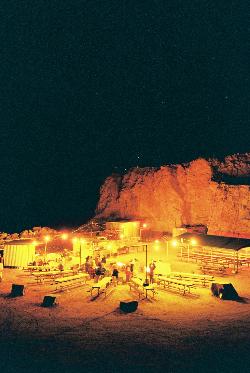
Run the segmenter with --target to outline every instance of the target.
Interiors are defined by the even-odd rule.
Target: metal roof
[[[250,247],[250,239],[239,238],[231,237],[220,236],[201,234],[184,233],[184,234],[177,236],[176,239],[182,239],[185,241],[183,242],[190,240],[190,239],[194,239],[196,240],[198,245],[203,246],[215,247],[220,248],[236,250],[237,251],[243,248]]]
[[[34,245],[34,239],[19,239],[21,240],[15,239],[17,240],[7,241],[4,243],[4,246],[9,245]]]

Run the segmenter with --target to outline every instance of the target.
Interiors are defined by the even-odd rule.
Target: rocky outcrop
[[[174,226],[203,224],[207,226],[209,233],[236,233],[244,236],[250,233],[250,185],[238,185],[238,177],[243,177],[247,179],[250,175],[250,153],[242,155],[235,155],[227,157],[222,161],[214,159],[198,159],[186,164],[168,165],[157,168],[134,168],[124,175],[113,175],[107,178],[101,189],[100,198],[96,212],[96,218],[109,219],[137,219],[149,221],[152,229],[171,232]],[[224,175],[231,177],[230,184],[223,182]]]
[[[216,159],[211,159],[209,160],[213,168],[214,172],[222,177],[225,175],[236,177],[249,177],[250,175],[250,153],[247,153],[243,154],[236,154],[227,156],[223,161],[220,161]],[[236,178],[235,181],[237,181]]]

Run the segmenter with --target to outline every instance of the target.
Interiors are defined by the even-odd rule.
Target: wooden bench
[[[249,267],[250,263],[250,258],[240,258],[239,261],[239,265],[243,266],[246,265]]]
[[[104,293],[106,297],[106,294],[107,290],[111,284],[112,280],[112,277],[105,277],[98,281],[98,282],[93,284],[91,288],[91,296],[93,296],[93,292],[96,288],[97,292],[97,296],[98,296],[102,293]]]
[[[38,266],[36,265],[37,266],[29,265],[31,266],[23,267],[24,272],[25,271],[29,271],[31,273],[37,271],[44,272],[51,271],[51,267],[47,265]]]
[[[202,274],[186,273],[182,272],[172,272],[166,277],[182,280],[191,280],[196,283],[201,283],[204,287],[211,282],[215,281],[214,280],[214,276],[210,275]]]
[[[89,275],[87,274],[79,274],[75,275],[57,278],[55,279],[56,289],[56,290],[60,289],[61,290],[78,285],[86,284],[86,282],[89,277]]]
[[[194,284],[193,282],[175,279],[163,276],[160,276],[158,279],[158,283],[159,285],[163,284],[165,290],[166,286],[168,288],[177,288],[184,296],[188,290],[189,294],[194,286]]]
[[[134,289],[137,293],[138,291],[139,298],[140,300],[141,295],[145,295],[145,298],[148,298],[149,292],[150,294],[151,292],[153,299],[156,293],[155,286],[154,284],[149,284],[148,286],[144,286],[143,283],[143,281],[141,279],[132,277],[129,283],[130,289],[130,290]]]
[[[55,270],[53,271],[36,271],[31,273],[31,275],[35,277],[37,282],[37,283],[41,283],[45,281],[46,279],[50,279],[54,280],[58,277],[62,277],[72,275],[74,274],[74,271],[70,270],[63,271]]]
[[[205,274],[210,273],[216,273],[222,275],[224,275],[226,271],[226,267],[225,267],[221,265],[217,265],[214,263],[207,263],[200,266],[200,270]]]
[[[35,271],[37,272],[32,272],[31,275],[35,277],[37,282],[37,283],[41,283],[46,279],[53,279],[53,280],[57,277],[62,275],[61,272],[62,271]]]

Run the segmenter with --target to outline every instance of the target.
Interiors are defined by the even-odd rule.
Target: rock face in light
[[[210,233],[231,233],[250,234],[250,189],[249,185],[250,175],[250,153],[228,156],[222,161],[215,159],[198,159],[186,164],[168,165],[157,168],[134,168],[124,175],[113,175],[108,177],[101,188],[99,201],[96,212],[96,218],[113,219],[147,219],[150,223],[152,229],[172,232],[174,226],[203,224],[207,226]]]

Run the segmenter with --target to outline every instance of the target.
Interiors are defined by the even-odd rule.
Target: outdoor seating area
[[[170,278],[182,280],[190,280],[197,285],[201,285],[201,286],[205,287],[211,284],[214,280],[214,276],[210,275],[200,274],[193,273],[175,272],[171,272],[168,277]]]
[[[62,277],[69,276],[76,274],[78,274],[73,270],[66,270],[62,271],[58,270],[55,270],[51,271],[36,271],[31,273],[31,275],[35,277],[37,282],[37,283],[41,283],[45,281],[46,280],[53,280],[58,277]]]
[[[109,288],[112,282],[112,277],[105,277],[96,283],[92,284],[90,292],[91,292],[91,297],[93,297],[93,293],[97,292],[96,296],[98,296],[103,293],[105,293],[104,294],[106,298],[108,288]]]
[[[37,271],[41,271],[46,272],[44,271],[49,271],[54,270],[48,265],[28,265],[28,266],[23,268],[24,271],[33,272]]]
[[[180,240],[179,246],[179,250],[177,257],[179,260],[187,262],[194,262],[200,265],[200,268],[203,273],[215,273],[226,274],[228,269],[234,273],[236,273],[245,266],[249,267],[250,263],[250,252],[249,250],[250,240],[230,237],[218,236],[202,234],[196,235],[188,233],[184,233],[177,238]]]
[[[87,274],[82,273],[80,274],[57,278],[55,279],[56,289],[57,290],[63,290],[72,287],[78,286],[84,284],[86,284],[87,280],[88,278],[89,280],[89,275]]]
[[[220,263],[211,261],[209,262],[203,262],[199,267],[202,273],[207,274],[217,274],[223,276],[227,275],[226,274],[226,269],[229,267],[227,267],[222,263]]]
[[[154,298],[156,291],[155,284],[150,284],[146,286],[143,285],[143,281],[141,279],[137,278],[131,278],[130,282],[129,283],[130,290],[132,290],[138,293],[139,299],[140,299],[143,294],[147,299],[150,294]]]
[[[164,290],[176,290],[176,289],[183,295],[184,295],[188,292],[189,293],[191,292],[191,288],[194,288],[195,286],[196,285],[192,282],[188,280],[181,280],[164,276],[159,276],[157,280],[158,285],[163,285]]]

